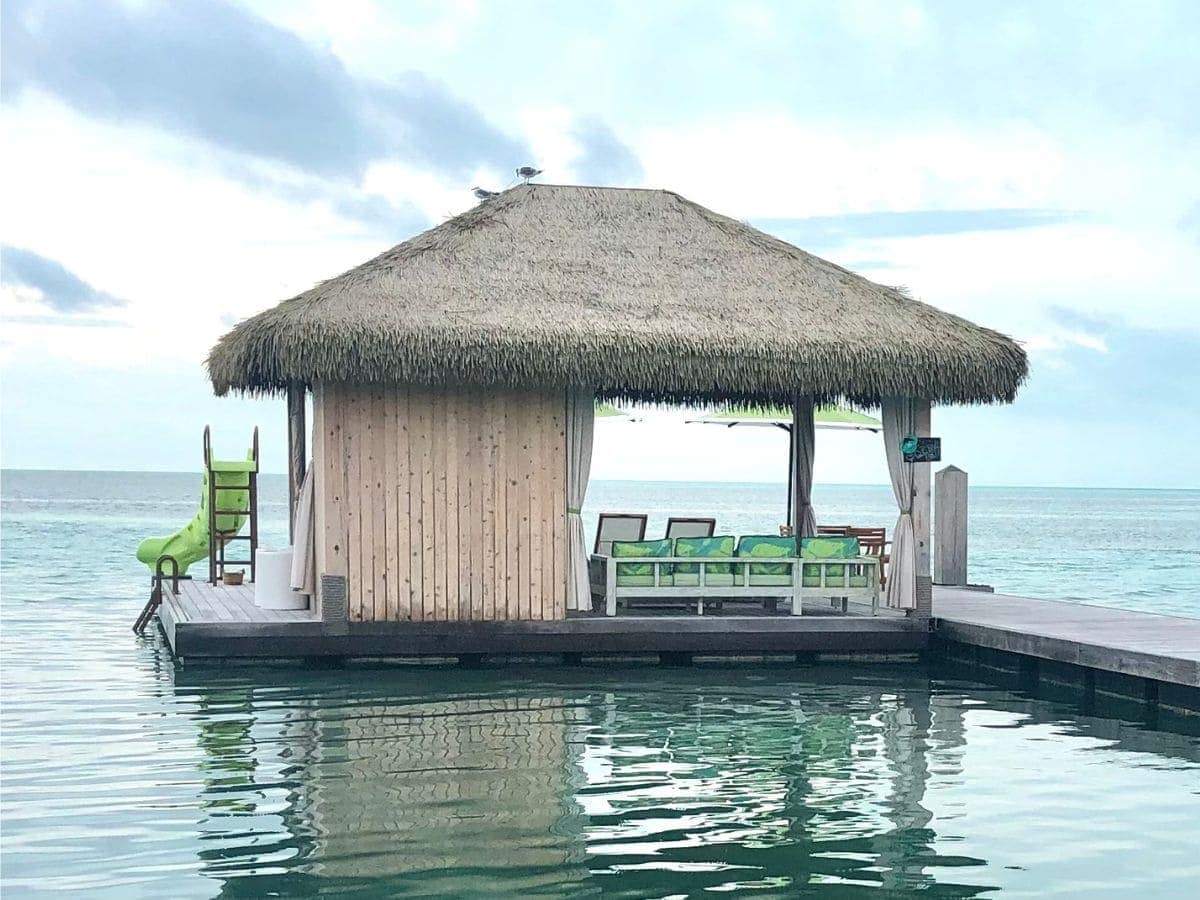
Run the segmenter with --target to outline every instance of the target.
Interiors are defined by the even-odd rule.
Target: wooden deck
[[[1200,619],[1173,617],[1070,602],[1030,599],[979,591],[935,587],[933,609],[937,634],[941,639],[1063,663],[1191,687],[1200,687]]]
[[[894,613],[880,615],[833,615],[828,603],[807,604],[805,616],[764,612],[759,604],[728,604],[723,611],[699,616],[681,611],[643,608],[613,618],[598,614],[573,615],[566,620],[446,622],[442,621],[352,622],[340,628],[324,626],[311,611],[271,611],[253,605],[253,586],[229,587],[198,581],[181,581],[179,594],[167,593],[158,615],[172,652],[185,659],[238,657],[265,658],[507,655],[557,653],[592,655],[660,653],[719,655],[819,652],[836,653],[904,653],[925,650],[929,641],[929,625]]]
[[[852,615],[835,615],[826,603],[805,604],[805,615],[771,614],[751,604],[730,604],[722,611],[699,616],[678,610],[639,609],[618,616],[574,615],[566,620],[445,622],[352,622],[339,628],[323,625],[312,611],[264,611],[253,604],[253,586],[229,587],[198,581],[181,581],[178,595],[168,592],[158,616],[173,653],[184,658],[248,657],[264,658],[506,655],[552,653],[593,655],[657,653],[736,655],[787,653],[877,653],[921,651],[931,646],[930,624],[886,610],[879,616],[870,616],[866,607],[852,608]],[[1074,603],[1028,599],[979,591],[935,588],[933,626],[936,639],[1193,688],[1200,688],[1200,620],[1168,617]]]

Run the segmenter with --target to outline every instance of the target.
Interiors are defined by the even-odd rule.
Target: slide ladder
[[[226,566],[245,565],[250,566],[250,582],[255,580],[256,555],[258,547],[257,478],[259,463],[259,434],[256,426],[253,433],[252,448],[245,461],[217,461],[212,458],[210,427],[206,426],[204,432],[205,479],[207,492],[209,581],[214,584],[224,577]],[[248,543],[248,559],[230,559],[226,557],[226,545],[243,540]],[[239,534],[244,519],[249,516],[249,534]]]

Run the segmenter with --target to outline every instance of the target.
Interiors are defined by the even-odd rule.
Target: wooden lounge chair
[[[611,547],[614,540],[627,541],[639,541],[644,539],[647,521],[647,514],[600,513],[595,540],[593,553],[602,556],[611,556]]]
[[[694,517],[669,517],[667,524],[665,538],[671,540],[681,537],[711,537],[715,534],[716,518]]]
[[[860,527],[837,525],[820,525],[817,530],[818,536],[848,536],[858,538],[863,554],[873,556],[879,559],[879,574],[881,587],[886,585],[886,567],[890,560],[890,555],[888,549],[891,543],[886,538],[886,529],[881,527]]]
[[[881,587],[886,586],[886,570],[890,560],[890,542],[886,538],[886,529],[882,527],[867,527],[861,528],[851,527],[844,533],[858,539],[863,555],[874,556],[879,560],[879,577]]]

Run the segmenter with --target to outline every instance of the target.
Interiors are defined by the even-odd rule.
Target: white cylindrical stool
[[[256,567],[254,591],[255,605],[266,609],[308,609],[308,595],[292,589],[290,584],[293,552],[290,548],[286,550],[272,551],[259,549],[256,555]]]

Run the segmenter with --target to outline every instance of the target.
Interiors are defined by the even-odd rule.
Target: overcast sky
[[[1200,2],[903,2],[671,3],[375,2],[364,0],[234,3],[5,0],[2,9],[3,174],[0,453],[6,467],[194,470],[204,423],[215,425],[219,446],[236,452],[259,422],[269,469],[284,468],[283,403],[212,398],[201,365],[210,346],[230,325],[473,205],[472,185],[502,189],[525,162],[545,168],[544,181],[666,187],[929,302],[1015,336],[1029,351],[1033,375],[1014,407],[935,410],[946,460],[969,470],[977,484],[1200,487]],[[605,423],[598,428],[594,477],[782,480],[786,444],[772,431],[679,425],[677,413],[655,412],[643,424]],[[818,480],[886,482],[878,438],[820,434]]]

